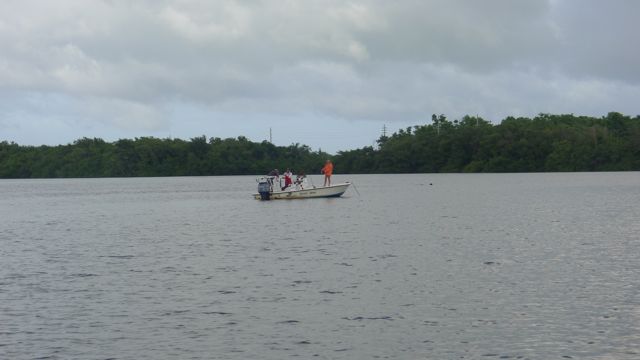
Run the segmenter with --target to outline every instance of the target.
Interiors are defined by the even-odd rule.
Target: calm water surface
[[[250,197],[256,186],[254,177],[143,178],[131,179],[0,180],[0,359],[378,359],[526,359],[640,359],[640,173],[582,173],[578,174],[418,175],[335,176],[334,181],[353,180],[360,195],[351,188],[343,198],[261,202]]]

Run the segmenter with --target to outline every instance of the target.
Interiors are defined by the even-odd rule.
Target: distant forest
[[[459,120],[450,121],[443,115],[433,115],[431,124],[406,128],[388,136],[381,136],[377,141],[377,146],[339,152],[335,155],[313,150],[305,145],[276,146],[266,141],[258,143],[243,137],[222,139],[203,136],[188,140],[145,137],[133,139],[123,139],[110,143],[98,138],[81,138],[72,144],[53,146],[24,146],[8,141],[0,142],[0,178],[117,177],[160,176],[237,175],[265,174],[274,168],[288,168],[316,175],[327,158],[333,159],[336,173],[427,173],[450,172],[547,172],[570,171],[640,171],[640,116],[631,117],[613,112],[601,118],[570,115],[541,114],[534,118],[510,117],[495,125],[479,117],[466,116]]]

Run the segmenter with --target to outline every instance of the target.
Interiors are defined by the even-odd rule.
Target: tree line
[[[479,117],[466,116],[459,120],[450,121],[443,115],[433,115],[431,124],[401,130],[388,137],[383,136],[378,141],[378,148],[368,147],[339,153],[336,162],[342,171],[352,173],[427,173],[450,172],[538,172],[619,171],[640,170],[640,116],[632,117],[614,112],[599,118],[582,116],[541,114],[534,118],[518,117],[508,117],[496,126]]]
[[[120,140],[110,143],[98,138],[82,138],[70,144],[54,146],[22,146],[12,142],[0,141],[0,178],[115,177],[226,175],[247,175],[264,174],[275,168],[316,173],[328,157],[336,164],[336,173],[427,173],[450,172],[545,172],[568,171],[617,171],[640,170],[640,116],[632,117],[613,112],[599,118],[582,116],[541,114],[533,118],[509,117],[495,125],[479,117],[466,116],[459,120],[450,121],[443,115],[433,115],[431,123],[402,129],[389,136],[381,136],[375,146],[340,152],[332,156],[321,151],[313,151],[305,145],[276,146],[266,141],[254,143],[243,136],[225,139],[202,136],[188,140],[147,137]]]
[[[82,138],[70,144],[55,146],[21,146],[14,143],[0,142],[0,178],[55,178],[78,177],[137,177],[265,174],[277,167],[282,171],[288,167],[296,169],[319,169],[329,155],[320,151],[314,152],[306,145],[294,144],[284,147],[274,145],[266,141],[258,143],[250,141],[245,137],[223,139],[200,136],[187,141],[179,139],[162,139],[151,137],[145,137],[133,139],[123,139],[110,143],[98,138]]]

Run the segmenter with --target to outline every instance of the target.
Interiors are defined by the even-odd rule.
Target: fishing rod
[[[354,189],[360,198],[360,194],[356,187],[355,183],[353,182],[350,183],[352,184]]]

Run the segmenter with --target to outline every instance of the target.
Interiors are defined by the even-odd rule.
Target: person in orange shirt
[[[333,170],[333,165],[331,161],[327,160],[324,166],[321,170],[321,171],[325,176],[324,181],[324,185],[326,188],[327,184],[331,187],[331,177]]]

